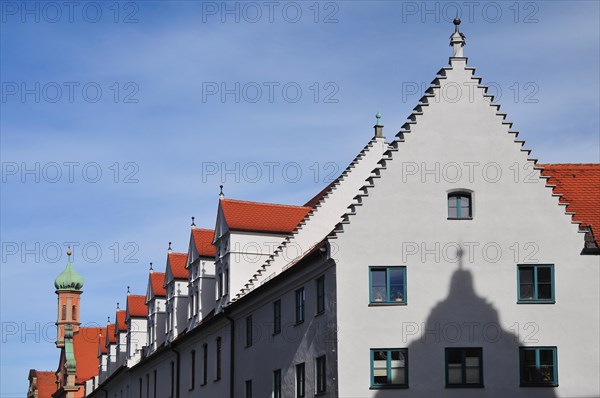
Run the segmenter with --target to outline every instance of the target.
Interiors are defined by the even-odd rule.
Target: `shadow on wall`
[[[377,390],[374,396],[378,398],[405,397],[503,397],[551,398],[557,397],[555,388],[546,386],[538,387],[519,387],[520,383],[519,346],[541,346],[548,342],[538,341],[536,324],[520,325],[514,324],[515,330],[503,330],[500,326],[498,313],[494,307],[483,298],[478,296],[474,290],[473,277],[470,271],[463,269],[462,262],[459,256],[458,268],[452,276],[448,296],[434,307],[424,324],[403,323],[402,342],[398,348],[408,345],[408,389]],[[467,380],[472,383],[481,382],[484,387],[446,387],[447,378],[459,383]],[[545,371],[541,373],[534,370],[529,371],[529,377],[547,378],[551,376]],[[483,365],[481,374],[476,368],[479,362]],[[479,354],[477,348],[481,348],[481,360],[477,359]],[[447,357],[450,364],[447,375]]]

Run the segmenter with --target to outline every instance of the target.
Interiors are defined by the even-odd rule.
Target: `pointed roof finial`
[[[132,294],[130,292],[130,286],[127,286],[127,295],[128,295]]]
[[[453,22],[455,26],[455,31],[450,37],[450,44],[453,48],[453,57],[456,57],[460,58],[464,57],[463,52],[463,47],[466,45],[465,36],[459,29],[459,25],[461,24],[461,20],[457,15]]]
[[[153,264],[152,262],[148,263],[150,264],[149,270],[151,274],[153,271]]]
[[[381,115],[378,111],[375,116],[376,118],[376,123],[374,127],[375,131],[375,137],[378,138],[385,138],[383,135],[383,127],[384,127],[381,123]]]
[[[119,302],[117,302],[116,309],[119,310],[120,309]]]
[[[191,226],[192,228],[196,227],[195,221],[195,217],[193,216],[191,217],[192,221]]]
[[[68,244],[68,249],[66,253],[68,257],[68,261],[71,262],[71,258],[70,258],[72,254],[70,247],[70,244]]]
[[[219,198],[222,199],[224,198],[223,187],[223,185],[220,185],[220,189]]]
[[[172,244],[172,242],[169,242],[168,245],[168,253],[172,253],[173,251],[171,246]]]
[[[107,323],[110,324],[110,316],[108,316],[107,319]]]

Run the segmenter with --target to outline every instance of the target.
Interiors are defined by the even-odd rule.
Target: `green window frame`
[[[316,302],[317,309],[316,313],[319,314],[325,312],[325,277],[324,275],[316,279],[316,286],[317,304]]]
[[[273,302],[273,334],[279,334],[281,331],[281,301],[280,299]]]
[[[369,268],[369,303],[372,305],[405,305],[407,302],[406,266],[373,266]]]
[[[305,363],[300,363],[295,366],[296,374],[296,397],[299,398],[305,397]]]
[[[370,350],[371,385],[371,389],[383,389],[408,388],[408,348],[376,348]]]
[[[445,366],[446,388],[480,388],[484,387],[483,380],[483,359],[482,348],[478,347],[454,347],[450,348],[445,348]]]
[[[302,288],[295,290],[295,306],[296,306],[295,310],[296,324],[299,324],[305,321],[305,290],[303,286]]]
[[[326,356],[324,355],[316,358],[315,367],[316,394],[322,393],[326,392]]]
[[[519,303],[555,303],[555,289],[554,264],[519,264],[517,267],[517,297]]]
[[[519,347],[520,371],[520,387],[538,387],[542,386],[553,387],[558,387],[558,369],[557,346],[540,346],[536,347]]]
[[[472,195],[470,192],[460,191],[457,191],[448,193],[448,219],[472,219]]]
[[[282,397],[281,374],[281,369],[276,369],[278,370],[273,371],[273,398],[280,398]]]

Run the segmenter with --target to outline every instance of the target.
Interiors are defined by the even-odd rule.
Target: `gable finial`
[[[171,246],[172,244],[172,242],[168,242],[168,253],[172,253],[173,251]]]
[[[150,264],[149,270],[151,274],[153,271],[153,264],[152,262],[148,263]]]
[[[108,316],[107,319],[107,323],[110,324],[110,316]]]
[[[376,118],[376,123],[374,127],[375,131],[375,137],[378,138],[385,138],[383,134],[383,127],[384,127],[381,123],[381,115],[378,111],[375,116]]]
[[[219,198],[222,199],[224,198],[223,187],[223,185],[220,185],[220,189]]]
[[[132,294],[130,292],[130,286],[127,286],[127,295],[128,295]]]
[[[194,228],[196,227],[195,221],[195,217],[193,215],[191,218],[192,220],[191,227]]]
[[[70,248],[70,244],[69,242],[67,251],[66,253],[68,257],[68,262],[71,262],[71,258],[72,252]]]
[[[119,310],[120,309],[119,302],[117,302],[116,309]]]
[[[466,45],[465,36],[459,29],[459,25],[462,23],[457,13],[457,15],[453,22],[455,26],[455,31],[450,37],[450,44],[453,48],[453,57],[457,57],[459,58],[464,57],[463,52],[463,47]]]

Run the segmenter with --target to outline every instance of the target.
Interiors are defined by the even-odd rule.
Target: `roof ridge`
[[[241,203],[245,203],[259,205],[277,206],[282,207],[303,208],[311,208],[307,206],[295,205],[284,204],[265,202],[249,201],[245,200],[231,199],[221,199],[221,201],[236,202]]]
[[[584,166],[595,166],[600,167],[600,163],[539,163],[541,164],[537,164],[542,167],[545,166],[573,166],[577,167]]]

